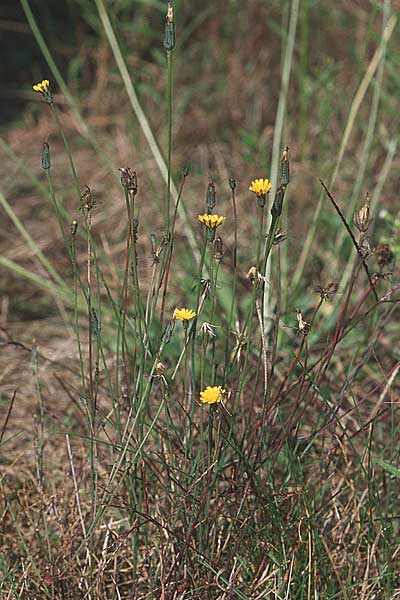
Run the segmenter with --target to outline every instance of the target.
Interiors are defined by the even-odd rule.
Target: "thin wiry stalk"
[[[296,35],[300,0],[291,0],[289,27],[283,64],[281,84],[277,113],[275,121],[271,168],[271,177],[272,189],[275,194],[277,189],[278,173],[282,142],[282,137],[288,96],[289,84],[292,66],[292,61]],[[263,316],[264,330],[267,335],[272,311],[272,303],[270,295],[270,287],[266,284],[264,288],[263,307]],[[270,278],[272,256],[268,251],[265,269],[262,273],[268,282]]]

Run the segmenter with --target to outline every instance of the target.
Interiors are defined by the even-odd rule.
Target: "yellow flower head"
[[[200,392],[200,401],[204,404],[213,404],[221,402],[225,391],[221,386],[213,386],[215,387],[208,386],[206,389]]]
[[[196,312],[195,312],[190,309],[185,308],[179,309],[176,308],[173,314],[173,318],[184,322],[187,322],[191,320],[195,317],[196,317]]]
[[[201,214],[203,215],[198,215],[198,220],[202,223],[209,229],[215,230],[218,227],[224,222],[225,218],[224,216],[219,216],[216,214]]]
[[[265,196],[268,194],[272,187],[272,186],[271,182],[267,179],[257,179],[253,181],[252,180],[249,190],[255,193],[258,197]]]
[[[33,85],[33,90],[42,94],[43,95],[47,94],[49,90],[50,86],[50,84],[49,80],[45,79],[47,80],[42,80],[40,83]]]

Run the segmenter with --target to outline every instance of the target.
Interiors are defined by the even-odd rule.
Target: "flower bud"
[[[217,237],[214,242],[214,257],[216,261],[221,261],[223,257],[224,253],[224,250],[223,241],[221,237]]]
[[[281,184],[277,190],[275,197],[274,202],[271,209],[271,214],[273,218],[277,218],[281,215],[283,202],[285,191],[285,187]]]
[[[51,165],[49,144],[46,142],[44,142],[42,148],[42,167],[45,171],[46,170],[50,169]]]
[[[212,213],[214,208],[216,204],[216,196],[215,185],[213,181],[210,181],[207,188],[206,198],[206,202],[209,215],[210,214]]]
[[[287,145],[282,155],[281,162],[281,180],[282,186],[286,187],[289,183],[290,179],[289,160],[289,148]]]
[[[164,33],[164,46],[167,51],[171,51],[175,46],[175,25],[174,21],[173,8],[171,4],[172,3],[168,3],[167,15]]]

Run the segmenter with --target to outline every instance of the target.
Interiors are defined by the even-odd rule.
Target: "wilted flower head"
[[[388,243],[378,243],[375,250],[375,254],[380,270],[392,262],[394,258],[394,255]]]
[[[303,318],[303,317],[300,309],[296,308],[296,316],[298,324],[298,330],[306,335],[309,333],[311,326],[312,325]]]
[[[270,191],[272,187],[272,183],[267,179],[257,179],[252,181],[249,190],[256,194],[260,208],[261,207],[265,206],[266,198],[267,195]]]
[[[221,402],[226,391],[220,386],[207,386],[200,394],[200,401],[204,404],[213,404]]]
[[[121,175],[121,184],[123,188],[130,192],[134,195],[136,195],[138,190],[137,177],[136,172],[129,167],[119,168]]]
[[[367,193],[365,202],[361,209],[355,213],[353,219],[354,223],[358,229],[361,233],[365,233],[368,229],[372,221],[370,218],[370,197]]]

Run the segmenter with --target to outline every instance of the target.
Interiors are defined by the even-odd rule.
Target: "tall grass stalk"
[[[289,26],[283,63],[280,92],[276,117],[275,121],[271,165],[271,175],[272,191],[274,195],[277,191],[278,173],[282,142],[282,137],[287,104],[290,78],[292,68],[293,54],[296,37],[299,9],[299,0],[291,0]],[[273,308],[273,302],[270,291],[270,287],[267,283],[264,288],[263,305],[263,324],[265,336],[268,336]],[[269,252],[263,273],[268,283],[270,279],[272,256]]]

